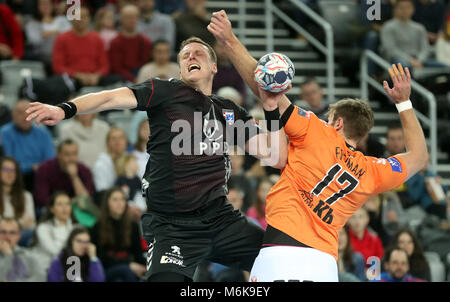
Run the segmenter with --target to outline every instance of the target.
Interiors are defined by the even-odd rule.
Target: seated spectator
[[[227,99],[242,107],[244,107],[245,106],[243,98],[239,91],[238,91],[234,88],[229,86],[225,86],[217,90],[216,95],[223,98]]]
[[[168,15],[162,13],[154,9],[155,5],[155,0],[138,0],[138,5],[140,9],[141,15],[138,26],[138,32],[142,34],[147,36],[150,41],[154,41],[163,40],[168,42],[169,46],[169,50],[173,51],[175,46],[175,25],[173,19]]]
[[[150,133],[149,123],[147,119],[143,119],[139,125],[138,137],[132,153],[137,159],[138,165],[138,176],[141,180],[143,178],[148,160],[150,156],[147,151],[147,143],[149,139]]]
[[[403,129],[400,123],[393,123],[388,126],[388,129],[386,135],[386,152],[385,157],[388,157],[405,152],[405,145],[404,138]]]
[[[62,191],[56,191],[51,196],[45,212],[40,219],[34,236],[32,245],[35,253],[39,254],[39,258],[41,259],[41,264],[44,269],[47,270],[50,264],[51,260],[59,254],[66,243],[70,233],[77,221],[72,210],[72,207],[69,195]]]
[[[116,181],[118,168],[123,160],[127,146],[127,140],[124,131],[118,127],[112,126],[108,132],[106,139],[106,152],[100,154],[94,165],[93,174],[96,191],[98,192],[110,189]]]
[[[80,9],[80,20],[72,19],[72,30],[59,34],[54,43],[52,64],[54,73],[58,75],[66,74],[75,80],[75,89],[85,86],[104,86],[115,83],[120,79],[116,76],[112,75],[108,75],[110,68],[107,54],[104,48],[104,44],[98,33],[89,30],[90,17],[89,8],[82,6]]]
[[[408,274],[409,270],[409,265],[408,256],[406,252],[402,249],[398,247],[390,248],[386,253],[385,258],[385,266],[386,272],[381,273],[379,281],[376,279],[372,281],[379,282],[420,282],[425,280],[418,279]]]
[[[228,182],[229,187],[239,187],[243,191],[244,195],[244,203],[242,207],[242,212],[246,213],[248,209],[252,204],[254,200],[255,192],[257,185],[257,179],[249,179],[246,175],[243,167],[244,163],[244,157],[243,153],[238,153],[239,148],[235,147],[229,155],[231,162],[231,166],[232,168],[230,178]]]
[[[178,48],[181,42],[193,36],[197,37],[201,39],[210,45],[213,45],[215,38],[207,29],[210,19],[210,15],[206,9],[205,2],[206,4],[206,0],[185,0],[186,8],[187,9],[182,12],[175,18],[176,32],[176,45]]]
[[[91,171],[84,165],[79,162],[78,157],[78,146],[74,141],[67,139],[58,146],[57,156],[41,164],[36,173],[35,182],[35,189],[34,194],[37,207],[46,207],[52,194],[57,191],[64,191],[72,198],[92,198],[95,191],[95,188]]]
[[[369,215],[369,227],[376,232],[382,241],[384,246],[388,245],[396,232],[399,228],[407,224],[406,218],[400,199],[394,191],[390,191],[380,194],[371,196],[364,205]]]
[[[430,268],[426,259],[421,245],[415,233],[410,229],[406,228],[402,228],[395,234],[393,238],[392,245],[401,248],[406,251],[408,257],[410,269],[409,271],[413,276],[427,281],[431,281],[431,275]]]
[[[383,157],[385,153],[385,146],[381,143],[379,141],[375,136],[371,134],[367,134],[366,136],[359,141],[357,147],[357,151],[363,152],[362,153],[366,156],[371,156],[379,158]]]
[[[329,119],[327,115],[329,107],[327,103],[323,99],[323,91],[315,78],[307,78],[300,86],[301,94],[301,98],[306,101],[307,105],[304,109],[312,112],[318,117],[326,121]]]
[[[132,154],[128,154],[124,157],[124,161],[123,168],[118,173],[118,177],[116,181],[115,185],[121,188],[125,193],[127,197],[129,207],[129,211],[131,216],[133,220],[139,222],[143,213],[146,211],[147,207],[146,202],[142,195],[141,180],[138,174],[138,162],[136,157]]]
[[[424,67],[442,67],[442,64],[433,59],[429,59],[430,49],[426,30],[424,26],[416,22],[411,19],[414,13],[414,4],[412,0],[397,0],[394,5],[394,18],[383,25],[381,32],[381,42],[382,50],[386,59],[393,63],[400,63],[405,67],[420,69]]]
[[[369,216],[367,211],[363,206],[351,216],[348,222],[349,226],[348,232],[350,240],[353,250],[362,253],[365,263],[369,257],[375,256],[381,259],[384,253],[384,249],[381,241],[377,234],[376,234],[368,230],[369,220]]]
[[[100,261],[97,257],[96,246],[91,243],[89,231],[86,229],[81,227],[77,227],[71,231],[66,245],[60,254],[52,262],[49,269],[47,278],[48,282],[105,282],[105,277],[103,267]],[[75,263],[68,258],[76,256],[79,260],[80,266],[79,270],[71,268]]]
[[[12,157],[4,157],[0,159],[1,174],[0,183],[0,219],[3,217],[14,217],[20,224],[22,230],[21,239],[19,245],[27,247],[32,236],[36,221],[34,207],[34,202],[30,193],[24,189],[22,177],[19,165]]]
[[[24,51],[24,42],[21,25],[17,21],[12,11],[9,6],[4,4],[0,4],[0,60],[19,60],[23,57]]]
[[[0,221],[0,282],[41,282],[45,281],[45,272],[40,267],[39,260],[29,249],[20,247],[17,245],[20,239],[21,235],[19,223],[15,218],[2,218]]]
[[[412,19],[417,22],[421,24],[426,28],[428,39],[431,44],[435,44],[437,40],[439,31],[442,29],[444,19],[445,9],[444,5],[441,0],[415,0],[415,11]]]
[[[97,247],[99,257],[105,269],[106,281],[111,282],[136,282],[142,277],[146,271],[145,262],[141,245],[139,227],[137,223],[132,221],[128,211],[128,207],[125,194],[120,188],[112,188],[105,193],[102,203],[100,219],[91,231],[91,237],[93,242]]]
[[[339,230],[338,237],[338,266],[339,280],[340,282],[353,281],[366,281],[365,268],[365,264],[363,256],[360,253],[353,250],[348,237],[347,231],[345,227],[344,227]]]
[[[59,140],[62,141],[69,139],[73,140],[79,147],[79,161],[92,170],[94,167],[95,162],[100,154],[106,151],[105,140],[110,127],[109,124],[102,120],[98,119],[96,113],[89,114],[75,115],[75,117],[62,123],[59,129]]]
[[[266,198],[270,190],[274,184],[269,178],[263,178],[260,182],[257,188],[256,197],[254,201],[253,206],[248,209],[247,214],[248,217],[256,219],[262,228],[265,229],[267,228],[267,224],[265,216]]]
[[[94,24],[95,29],[98,33],[103,41],[106,51],[110,50],[110,45],[112,40],[117,37],[118,33],[116,29],[115,22],[114,10],[111,8],[106,6],[101,8],[96,12]]]
[[[153,77],[157,77],[163,80],[167,80],[171,78],[180,78],[180,70],[179,65],[175,63],[170,61],[170,51],[168,42],[162,40],[158,40],[153,43],[153,51],[152,49],[153,58],[152,62],[145,64],[140,70],[136,82],[138,83],[143,82]]]
[[[12,117],[13,121],[2,127],[0,131],[0,139],[6,155],[13,157],[16,161],[20,163],[20,167],[24,178],[24,185],[27,190],[33,192],[34,174],[37,169],[39,164],[55,156],[53,141],[49,132],[46,128],[33,125],[31,121],[26,121],[27,113],[25,112],[29,105],[29,102],[25,100],[19,100],[13,108]]]
[[[217,72],[213,80],[213,85],[212,89],[213,93],[217,93],[218,90],[223,87],[232,87],[238,91],[243,99],[243,103],[245,104],[246,98],[246,86],[243,80],[231,62],[228,58],[225,47],[222,46],[219,42],[215,42],[213,46],[215,52],[217,57]]]
[[[445,31],[441,34],[440,34],[436,43],[436,59],[447,66],[450,66],[450,25],[447,25],[448,29],[444,30]],[[448,24],[450,24],[450,20],[446,22],[448,22]]]
[[[26,24],[25,29],[27,40],[31,45],[31,49],[28,49],[27,59],[44,61],[49,67],[51,64],[52,52],[55,39],[57,35],[71,29],[71,25],[67,18],[62,16],[55,16],[53,4],[52,0],[36,0],[34,18]]]
[[[140,68],[149,61],[151,54],[151,42],[147,37],[137,32],[137,26],[139,18],[139,11],[137,7],[133,5],[126,5],[121,9],[120,18],[122,29],[116,38],[111,41],[111,45],[109,51],[109,55],[111,70],[114,73],[118,74],[128,81],[135,82]]]
[[[183,0],[155,0],[156,4],[156,5],[155,9],[160,12],[166,14],[170,15],[175,19],[178,15],[182,13],[182,11],[186,8],[185,1]]]

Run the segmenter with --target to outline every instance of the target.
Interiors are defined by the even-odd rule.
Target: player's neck
[[[208,96],[210,96],[212,93],[212,80],[208,81],[199,81],[195,83],[190,83],[189,85],[199,90],[204,94]]]
[[[350,139],[345,136],[344,133],[343,129],[341,129],[337,131],[339,135],[341,135],[344,139],[346,143],[356,149],[358,142],[358,141],[354,139]]]

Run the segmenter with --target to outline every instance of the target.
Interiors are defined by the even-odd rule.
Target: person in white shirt
[[[444,33],[440,35],[436,43],[436,59],[440,62],[445,64],[450,67],[450,21],[449,23],[448,28]]]

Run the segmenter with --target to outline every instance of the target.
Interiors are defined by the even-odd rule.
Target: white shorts
[[[338,282],[338,270],[336,261],[334,257],[317,249],[291,246],[275,246],[271,247],[266,247],[261,249],[258,256],[255,261],[250,274],[250,282],[272,282],[276,281],[287,282],[305,281],[324,282]]]

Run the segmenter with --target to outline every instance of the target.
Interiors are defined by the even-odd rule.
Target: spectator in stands
[[[95,162],[100,154],[106,151],[105,143],[107,134],[110,128],[109,124],[102,120],[98,119],[96,113],[89,114],[77,115],[74,118],[66,121],[61,125],[58,132],[59,134],[59,141],[70,139],[77,143],[79,147],[79,161],[92,170],[94,167]]]
[[[323,101],[323,91],[315,78],[309,77],[300,85],[301,94],[301,98],[306,101],[307,105],[305,109],[313,112],[317,116],[321,119],[326,120],[328,119],[327,114],[329,108],[328,104]]]
[[[153,58],[152,62],[145,64],[140,70],[136,82],[139,83],[148,80],[152,77],[158,77],[163,80],[167,80],[171,78],[176,78],[177,80],[180,76],[180,70],[179,65],[175,63],[170,61],[170,50],[168,42],[164,40],[158,40],[153,43],[153,51],[152,49]]]
[[[213,93],[217,93],[218,90],[223,87],[232,87],[238,91],[243,99],[245,103],[247,93],[246,92],[246,86],[243,80],[231,62],[228,58],[225,48],[220,43],[216,41],[213,46],[217,56],[217,72],[213,80],[213,88],[212,86]]]
[[[71,198],[76,198],[93,197],[95,188],[91,171],[86,166],[79,162],[78,155],[78,145],[69,138],[58,145],[56,157],[41,164],[36,173],[35,182],[35,189],[34,194],[37,207],[46,207],[52,194],[57,191],[66,191]]]
[[[436,43],[436,59],[447,66],[450,66],[450,17],[448,17],[449,19],[447,23],[446,29],[444,30],[442,34],[440,34]]]
[[[104,48],[104,44],[98,33],[89,30],[90,16],[89,9],[83,5],[80,9],[80,20],[72,19],[72,30],[61,34],[55,40],[53,51],[53,70],[56,75],[67,74],[74,79],[76,88],[87,86],[103,86],[112,84],[118,81],[120,77],[113,75],[108,75],[110,68],[107,54]]]
[[[405,151],[405,147],[403,131],[402,125],[398,123],[394,123],[390,125],[389,124],[388,129],[386,135],[386,157],[392,156],[397,154],[402,153]]]
[[[140,122],[138,133],[138,138],[136,144],[134,145],[134,149],[132,153],[137,159],[138,165],[138,177],[142,179],[144,175],[146,165],[150,156],[147,151],[147,143],[149,139],[150,133],[149,123],[147,119],[145,119]]]
[[[108,132],[106,139],[106,152],[100,154],[96,162],[95,162],[93,171],[95,187],[98,192],[110,189],[114,184],[116,180],[118,168],[123,162],[127,145],[127,139],[124,131],[118,127],[112,126]]]
[[[237,148],[238,147],[233,147],[231,150],[229,157],[230,157],[232,170],[230,178],[228,183],[230,187],[238,187],[243,191],[244,195],[244,203],[242,207],[242,210],[245,214],[249,208],[252,204],[254,200],[255,193],[257,185],[257,179],[251,179],[246,176],[245,171],[243,167],[244,163],[244,152]]]
[[[19,223],[15,218],[2,218],[0,221],[0,282],[43,282],[45,279],[45,275],[44,270],[40,269],[39,260],[28,248],[22,248],[17,245],[21,235]]]
[[[185,0],[186,8],[180,15],[175,18],[176,30],[176,46],[179,47],[184,40],[192,36],[198,37],[207,43],[213,45],[215,40],[214,36],[207,30],[207,25],[208,27],[210,17],[205,5],[206,0]]]
[[[416,22],[411,20],[414,10],[414,4],[412,0],[397,0],[394,5],[394,18],[383,25],[381,32],[381,44],[384,55],[389,62],[399,63],[410,68],[419,69],[426,67],[442,67],[442,64],[433,59],[429,59],[430,49],[426,30],[424,26]]]
[[[24,51],[24,42],[21,25],[17,21],[12,11],[8,5],[0,4],[0,60],[9,59],[15,60],[19,60],[23,57]]]
[[[431,281],[431,277],[430,268],[424,254],[423,250],[419,241],[414,231],[408,228],[402,228],[394,235],[392,243],[393,246],[396,246],[405,250],[408,256],[409,264],[410,268],[409,272],[416,277],[424,280]]]
[[[134,282],[139,280],[143,276],[146,271],[145,262],[141,246],[139,228],[137,223],[132,221],[129,215],[125,193],[121,189],[116,187],[109,190],[105,193],[101,208],[101,215],[99,220],[92,230],[91,235],[92,240],[97,246],[99,257],[105,269],[106,280],[109,282],[119,281],[126,282]]]
[[[60,253],[67,241],[67,240],[77,221],[72,210],[71,200],[68,194],[62,191],[56,191],[51,196],[45,212],[42,216],[36,229],[35,236],[32,244],[35,253],[39,254],[40,261],[43,268],[47,270],[50,265],[51,260],[55,258]]]
[[[384,246],[387,246],[399,228],[405,226],[407,223],[406,217],[400,199],[394,191],[389,191],[381,194],[371,196],[364,205],[369,215],[369,227],[376,232],[382,241]]]
[[[423,25],[427,32],[428,39],[431,44],[434,44],[437,40],[439,32],[442,28],[444,21],[445,7],[441,0],[415,0],[415,12],[412,18],[415,21]]]
[[[267,229],[267,223],[265,217],[266,197],[270,190],[274,184],[269,178],[263,178],[260,182],[257,188],[256,197],[254,201],[253,206],[249,208],[247,212],[247,216],[256,219],[263,229]]]
[[[148,120],[147,112],[143,111],[137,111],[136,109],[132,115],[131,120],[126,131],[127,137],[131,145],[135,145],[136,144],[138,139],[140,126],[142,121],[144,120]]]
[[[27,247],[32,236],[36,221],[34,207],[34,202],[30,193],[24,189],[22,177],[19,165],[16,160],[10,157],[0,158],[1,175],[0,180],[0,217],[14,217],[20,224],[22,230],[21,239],[19,245]]]
[[[353,281],[366,281],[365,268],[365,262],[362,254],[353,250],[349,239],[346,226],[339,230],[338,237],[338,264],[339,280],[340,282]]]
[[[160,12],[166,14],[171,15],[173,19],[174,19],[183,12],[183,11],[186,7],[185,2],[184,0],[155,0],[156,4],[156,5],[155,9]]]
[[[138,175],[138,162],[136,157],[132,154],[127,154],[124,158],[124,162],[123,167],[118,173],[118,177],[116,181],[115,185],[121,188],[125,192],[128,202],[129,213],[134,221],[140,221],[141,216],[147,210],[146,202],[142,195],[141,183],[141,179]]]
[[[52,139],[50,133],[46,128],[33,125],[31,121],[26,121],[27,114],[26,110],[31,102],[24,100],[19,100],[14,107],[12,113],[12,117],[13,121],[3,126],[0,131],[0,138],[6,155],[13,157],[16,161],[20,163],[20,167],[23,174],[25,188],[32,193],[34,181],[33,178],[39,164],[55,156],[55,152]]]
[[[348,232],[351,244],[354,251],[361,253],[364,257],[365,263],[369,257],[375,256],[381,259],[384,253],[384,249],[381,241],[377,234],[374,233],[368,229],[369,221],[369,216],[367,210],[363,207],[354,213],[349,220],[349,228]]]
[[[0,102],[0,127],[1,127],[8,123],[12,121],[11,111],[8,106],[5,105]],[[1,75],[0,77],[0,86],[1,84]],[[0,94],[1,95],[1,91]],[[0,97],[1,99],[1,96]]]
[[[76,227],[70,234],[66,245],[60,254],[52,262],[48,274],[48,282],[105,282],[105,277],[103,267],[100,261],[97,257],[96,246],[91,243],[90,235],[88,230],[81,227]],[[68,258],[76,256],[79,260],[80,266],[80,270],[73,270],[72,266],[76,263]]]
[[[376,136],[373,135],[369,133],[366,136],[359,141],[357,147],[357,151],[363,152],[362,153],[366,156],[371,156],[379,158],[384,156],[385,152],[385,146],[381,143],[379,141]]]
[[[28,41],[31,45],[31,49],[28,54],[26,53],[27,59],[44,61],[49,67],[51,64],[52,52],[54,43],[56,36],[63,32],[67,31],[71,29],[71,25],[67,18],[62,16],[55,16],[53,4],[52,0],[35,0],[35,11],[33,15],[34,18],[27,23],[25,27],[25,33]]]
[[[408,256],[404,249],[397,247],[389,249],[386,253],[385,258],[385,264],[386,272],[380,274],[380,280],[372,280],[378,282],[419,282],[425,280],[418,279],[408,274],[409,270],[409,265]]]
[[[244,101],[242,96],[241,93],[234,88],[229,86],[225,86],[217,90],[216,95],[227,99],[242,107],[243,107],[247,104],[244,104]]]
[[[173,51],[175,46],[175,24],[173,20],[170,16],[157,11],[154,9],[155,5],[155,0],[138,0],[138,5],[140,9],[141,15],[138,26],[138,32],[144,35],[146,35],[149,40],[153,42],[154,41],[163,40],[168,42],[169,46],[169,50]]]
[[[116,29],[114,11],[111,7],[106,6],[101,8],[96,12],[94,24],[95,31],[97,31],[103,41],[106,51],[110,50],[110,45],[112,40],[117,37],[118,33]]]
[[[122,27],[122,29],[116,38],[111,41],[111,45],[109,51],[110,64],[112,72],[118,74],[128,81],[135,82],[140,68],[149,61],[151,54],[151,42],[148,38],[137,31],[137,27],[139,19],[139,9],[133,5],[125,5],[120,12],[120,20]]]

